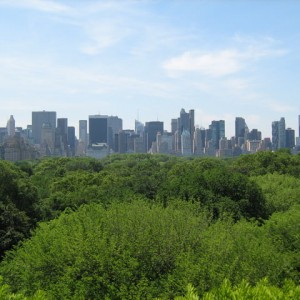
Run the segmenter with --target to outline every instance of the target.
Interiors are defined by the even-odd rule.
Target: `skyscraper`
[[[286,133],[285,118],[282,117],[279,122],[279,143],[278,147],[279,149],[281,148],[285,148],[286,146]]]
[[[57,145],[54,147],[59,148],[60,148],[60,153],[62,153],[65,155],[67,155],[68,149],[68,119],[66,118],[58,118],[57,121],[57,126],[56,135],[57,135],[56,139]]]
[[[88,141],[87,130],[87,120],[79,120],[79,140],[83,142],[86,146]]]
[[[92,146],[93,144],[108,143],[108,116],[102,115],[90,115],[89,118],[89,146]]]
[[[50,125],[52,129],[56,129],[56,112],[44,111],[40,111],[38,112],[32,112],[32,134],[33,140],[35,144],[40,144],[41,142],[41,131],[44,123],[45,124]]]
[[[141,122],[137,120],[135,120],[135,133],[141,137],[143,137],[144,133],[144,124]]]
[[[281,117],[280,121],[276,121],[272,122],[272,146],[273,150],[276,150],[287,147],[286,146],[286,135],[285,122],[285,118]]]
[[[11,115],[10,118],[7,123],[7,132],[8,136],[14,136],[15,134],[15,121],[13,115]]]
[[[149,122],[146,122],[145,129],[145,143],[146,153],[151,148],[152,144],[152,143],[156,141],[156,136],[158,132],[163,133],[164,131],[164,126],[163,122],[157,121],[153,121]]]
[[[245,138],[245,134],[246,128],[247,126],[244,118],[240,117],[236,117],[235,122],[235,140],[237,145],[238,143],[238,138]]]
[[[220,139],[225,137],[225,122],[224,120],[220,120],[218,121],[212,121],[211,125],[209,127],[211,130],[211,137],[212,145],[216,148],[214,149],[219,149],[219,141]]]
[[[279,143],[279,121],[273,121],[272,124],[272,149],[276,151],[278,149]]]
[[[49,123],[45,123],[45,121],[42,125],[42,127],[40,130],[41,134],[40,139],[40,143],[39,143],[41,147],[40,146],[41,155],[44,156],[50,156],[54,155],[55,145],[55,127],[51,127],[53,126]]]
[[[89,146],[92,146],[92,144],[96,144],[103,143],[108,144],[109,148],[114,149],[114,140],[115,134],[119,133],[122,129],[122,119],[119,118],[115,116],[99,115],[93,115],[89,116]]]
[[[74,156],[75,154],[76,137],[75,136],[75,127],[71,126],[70,126],[67,128],[68,132],[68,136],[67,134],[68,139],[67,141],[69,149],[70,150],[69,153],[70,156]]]
[[[108,119],[108,142],[107,142],[111,150],[115,148],[115,138],[114,140],[115,134],[116,134],[123,130],[123,123],[122,119],[121,119],[116,116],[109,116]]]
[[[292,128],[287,128],[286,131],[286,147],[290,149],[293,149],[291,148],[295,147],[295,130],[291,129]]]

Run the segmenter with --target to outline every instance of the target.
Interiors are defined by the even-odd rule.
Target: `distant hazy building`
[[[181,153],[183,156],[187,156],[192,155],[191,138],[190,132],[188,130],[184,130],[181,135]]]
[[[244,140],[247,126],[244,118],[240,117],[236,117],[235,122],[235,139],[237,144],[238,144],[238,140],[239,138],[243,138],[243,142]]]
[[[261,145],[262,141],[260,140],[247,140],[246,143],[246,151],[249,153],[255,153],[259,150],[261,150]]]
[[[174,136],[175,132],[178,130],[178,119],[171,119],[171,132]]]
[[[80,140],[86,144],[87,144],[88,140],[87,127],[87,120],[79,120],[79,140]]]
[[[53,130],[56,128],[56,112],[46,111],[40,111],[38,112],[32,112],[32,134],[33,140],[35,144],[41,144],[41,133],[43,125],[43,124],[47,124],[50,125]]]
[[[286,147],[286,133],[285,122],[285,118],[281,118],[280,121],[276,121],[272,122],[272,140],[273,150],[281,149]]]
[[[152,147],[152,143],[156,141],[156,136],[158,132],[163,133],[164,131],[164,126],[163,122],[157,121],[153,121],[149,122],[146,122],[145,127],[145,136],[144,134],[145,141],[145,145],[146,153]]]
[[[137,120],[135,120],[135,133],[141,137],[145,136],[144,135],[144,124],[141,122]]]
[[[90,116],[89,117],[89,147],[90,147],[94,144],[104,143],[108,145],[110,149],[114,149],[114,140],[115,134],[122,130],[122,119],[119,118],[114,116],[100,115],[92,115]]]
[[[123,130],[123,120],[116,116],[109,116],[108,119],[108,142],[107,142],[111,150],[115,148],[114,141],[115,143],[115,139],[114,138],[116,133],[118,133]]]
[[[165,133],[158,132],[157,135],[156,139],[157,143],[157,153],[167,154],[171,154],[172,152],[172,150],[173,138],[171,133],[163,132]]]
[[[75,127],[71,126],[68,126],[68,140],[67,140],[69,151],[69,156],[75,156],[76,144]]]
[[[9,120],[7,122],[7,132],[8,136],[14,136],[15,134],[15,121],[13,115],[11,115]]]
[[[295,130],[291,129],[292,128],[287,128],[286,131],[286,148],[287,148],[291,149],[295,147]]]
[[[145,150],[145,145],[144,138],[142,137],[136,137],[134,140],[134,153],[143,153],[147,152]]]
[[[85,155],[88,144],[88,132],[87,127],[88,129],[87,120],[79,120],[79,136],[78,147],[77,152],[79,156]]]
[[[227,137],[222,137],[219,141],[219,150],[217,152],[217,156],[220,157],[231,157],[233,155],[232,152],[231,141],[226,138]]]
[[[118,147],[114,150],[119,153],[124,153],[133,152],[134,150],[134,148],[133,141],[130,140],[130,136],[135,133],[134,132],[133,130],[122,130],[117,134],[116,135],[118,139],[117,143]],[[132,145],[130,145],[130,142],[132,142]]]
[[[111,152],[107,144],[108,143],[97,143],[99,144],[95,144],[88,148],[87,151],[86,155],[90,157],[96,158],[97,159],[101,159],[109,155]]]
[[[55,145],[55,128],[52,127],[50,123],[43,123],[41,130],[40,147],[41,156],[50,156],[54,155]]]
[[[32,145],[19,135],[16,135],[12,136],[8,136],[2,146],[1,157],[3,159],[10,161],[30,160],[38,158],[38,152],[37,152]]]
[[[184,131],[188,131],[190,134],[190,139],[191,149],[193,149],[193,140],[195,128],[194,114],[194,110],[189,110],[191,111],[187,112],[182,108],[180,112],[180,117],[177,119],[172,119],[171,122],[171,131],[174,136],[175,136],[174,141],[174,145],[173,149],[176,153],[180,154],[182,152],[182,148],[181,141],[182,141],[181,136],[183,132]]]
[[[98,115],[93,115],[89,116],[89,146],[90,146],[102,143],[108,144],[108,116]]]
[[[202,155],[204,154],[205,142],[205,129],[196,128],[194,133],[193,146],[193,153],[196,155]]]
[[[250,140],[261,140],[262,138],[262,136],[261,132],[256,129],[252,129],[247,135],[247,139]]]
[[[57,121],[57,125],[55,141],[55,148],[58,153],[61,153],[62,156],[67,156],[68,150],[68,119],[66,118],[58,118]]]
[[[0,143],[3,143],[5,138],[7,135],[7,128],[5,127],[1,127],[0,130]]]
[[[219,149],[219,143],[220,139],[225,137],[225,122],[224,120],[221,120],[217,121],[212,121],[210,126],[209,127],[210,131],[211,129],[211,142],[215,149]]]

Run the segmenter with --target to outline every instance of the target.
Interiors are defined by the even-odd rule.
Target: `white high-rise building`
[[[8,136],[14,136],[15,134],[15,121],[13,115],[11,115],[10,118],[7,123],[7,132]]]

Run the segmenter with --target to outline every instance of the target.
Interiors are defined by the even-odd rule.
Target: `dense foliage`
[[[300,265],[300,155],[293,156],[287,150],[246,155],[232,160],[221,160],[209,158],[181,158],[157,155],[114,155],[101,160],[89,158],[49,158],[33,162],[19,162],[15,164],[0,161],[0,255],[6,254],[0,265],[0,275],[4,278],[0,285],[0,290],[14,299],[78,299],[172,299],[180,296],[184,299],[195,299],[199,296],[205,299],[219,299],[224,294],[230,300],[240,296],[250,300],[253,295],[275,295],[279,299],[292,299],[291,295],[299,295]],[[189,290],[191,297],[186,294],[187,285]]]

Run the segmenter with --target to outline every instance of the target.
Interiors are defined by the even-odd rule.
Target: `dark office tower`
[[[134,151],[134,137],[138,137],[136,136],[133,130],[121,130],[118,135],[118,143],[117,141],[118,147],[118,151],[116,152],[123,153],[133,153]]]
[[[199,128],[196,128],[194,133],[193,146],[193,153],[196,155],[202,155],[204,152],[205,135],[204,133],[204,138],[202,132],[204,131]],[[204,132],[205,134],[205,131]]]
[[[151,148],[152,144],[152,143],[156,141],[156,136],[158,132],[163,133],[164,131],[164,127],[163,122],[157,121],[154,121],[150,122],[146,122],[145,129],[145,143],[146,153]]]
[[[281,148],[285,148],[286,146],[286,131],[285,122],[285,118],[281,118],[279,122],[279,129],[278,134],[279,132],[279,136],[278,139],[279,137],[278,143],[279,149]]]
[[[211,125],[209,127],[211,130],[211,139],[213,147],[215,147],[215,149],[219,149],[219,142],[221,138],[225,138],[225,122],[224,120],[220,120],[218,121],[212,121]]]
[[[277,150],[278,149],[279,141],[279,121],[273,121],[272,124],[272,148],[273,150]]]
[[[276,121],[272,122],[272,140],[273,150],[281,149],[286,147],[286,138],[285,119],[281,117],[280,121]]]
[[[208,142],[212,139],[212,130],[210,129],[205,129],[205,148],[209,147],[208,146]]]
[[[190,131],[190,116],[188,112],[187,114],[183,108],[182,108],[180,112],[180,133],[181,133],[185,130]]]
[[[173,136],[178,129],[178,119],[171,119],[171,132]]]
[[[60,146],[61,145],[63,151],[67,152],[68,146],[68,119],[66,118],[58,118],[57,121],[57,128],[56,133],[58,137],[57,139],[60,143],[60,145],[56,145],[56,146]]]
[[[86,146],[88,142],[87,127],[87,120],[79,120],[79,140],[85,144],[85,146]]]
[[[71,128],[69,125],[68,130],[68,139],[69,155],[71,156],[75,156],[75,148],[76,142],[75,131],[75,127],[71,126]]]
[[[191,136],[193,136],[194,135],[195,127],[194,110],[193,109],[189,111],[189,128]]]
[[[235,140],[237,144],[238,142],[238,138],[244,138],[245,136],[245,131],[247,126],[244,118],[238,117],[236,117],[235,122]]]
[[[295,147],[295,130],[291,129],[292,128],[287,128],[286,131],[286,148],[290,148],[290,149],[294,147]]]
[[[194,110],[192,109],[193,110],[189,110],[189,129],[191,140],[191,149],[193,149],[193,143],[195,128],[195,127]]]
[[[108,144],[108,116],[98,115],[90,115],[89,118],[89,146],[91,146],[94,144],[104,143]]]
[[[38,112],[32,112],[32,134],[33,140],[35,144],[40,144],[41,142],[41,132],[43,125],[43,124],[47,124],[51,126],[52,129],[56,128],[56,112],[42,111]]]

